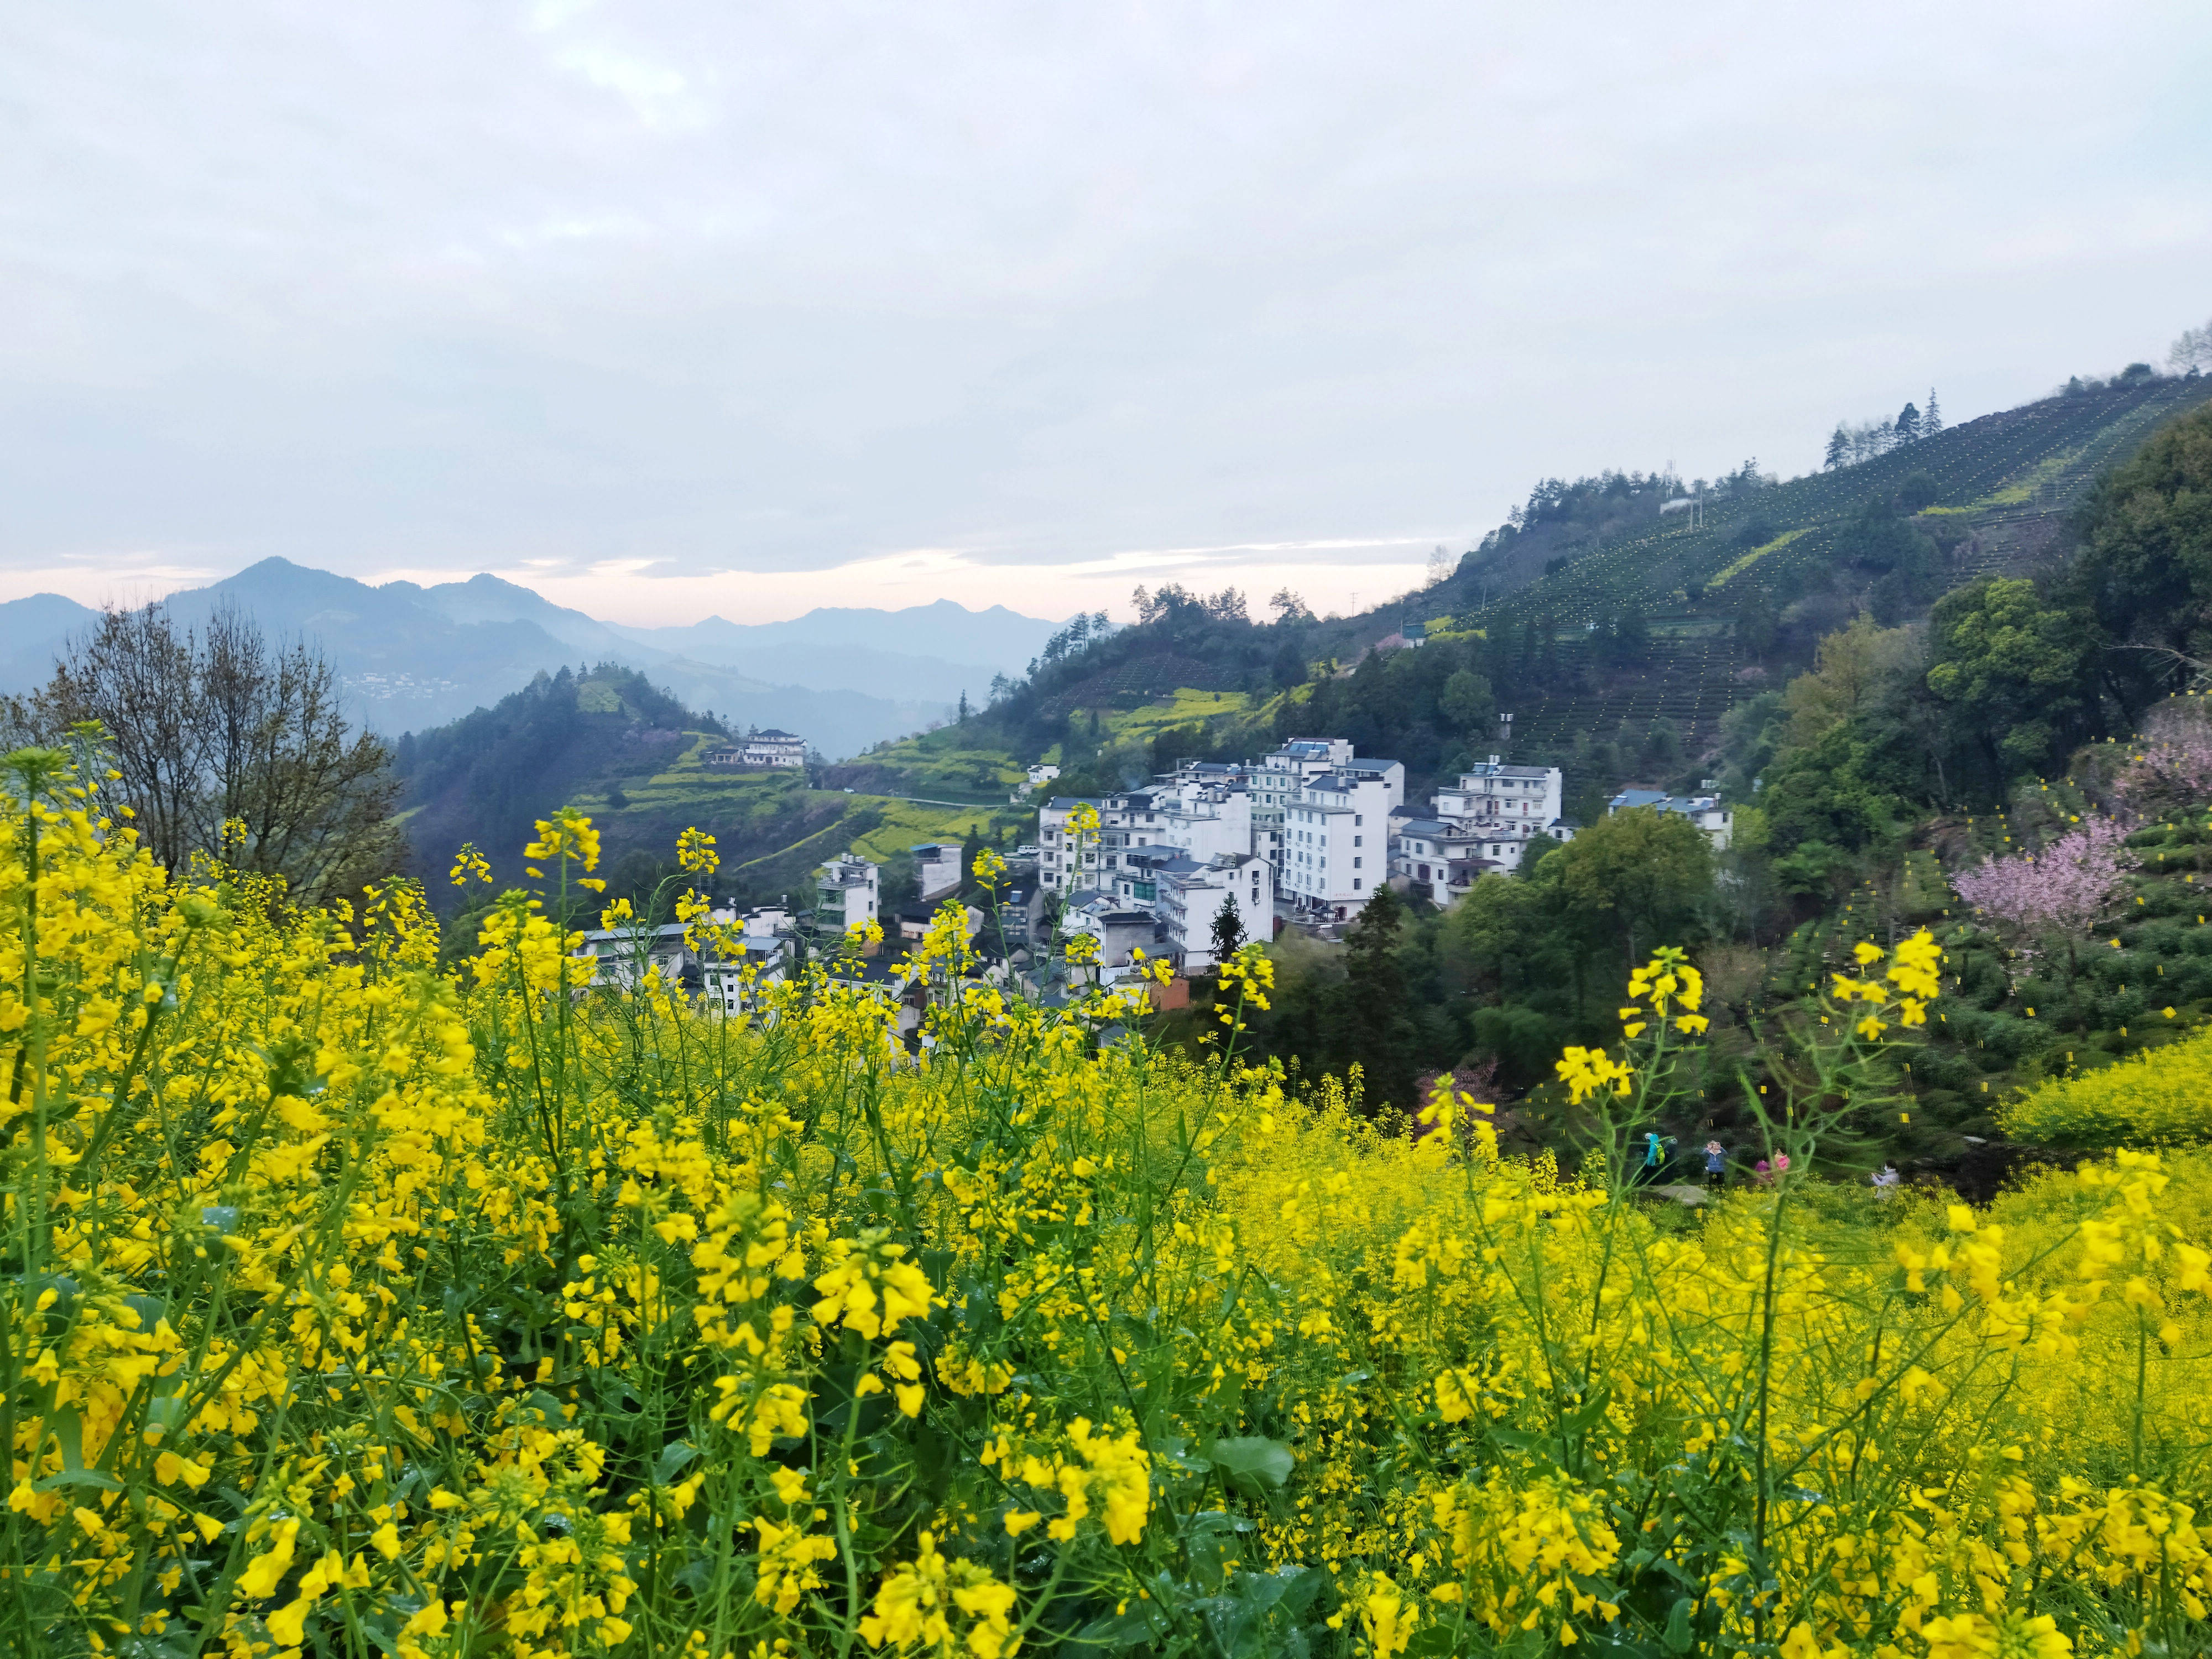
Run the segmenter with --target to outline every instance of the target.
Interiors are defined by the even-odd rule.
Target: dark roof
[[[798,740],[796,735],[779,729],[769,728],[750,734],[753,738],[768,739]]]
[[[1443,836],[1451,832],[1452,827],[1440,819],[1413,819],[1399,823],[1396,833],[1401,835],[1416,835],[1432,838]]]

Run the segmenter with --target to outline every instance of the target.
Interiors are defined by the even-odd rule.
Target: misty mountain
[[[0,605],[0,694],[21,694],[33,690],[49,678],[54,660],[70,638],[94,619],[97,612],[63,596],[44,593]]]
[[[199,626],[224,602],[235,603],[270,635],[313,641],[337,668],[360,719],[388,735],[441,725],[498,702],[541,673],[601,661],[639,669],[689,707],[710,711],[734,727],[778,726],[800,733],[826,756],[846,756],[947,715],[962,689],[980,701],[998,666],[991,659],[964,665],[910,650],[915,643],[940,644],[940,628],[957,641],[998,641],[1018,648],[1025,633],[1041,642],[1053,626],[995,608],[980,617],[949,602],[895,614],[848,609],[760,628],[801,630],[763,641],[761,651],[719,639],[718,629],[746,641],[757,630],[725,623],[659,630],[621,630],[489,574],[430,587],[404,580],[376,586],[271,557],[212,586],[172,593],[167,601],[181,623]],[[40,595],[0,605],[0,690],[28,690],[48,678],[55,654],[95,613],[60,596]],[[636,635],[643,631],[697,640],[715,650],[705,659]],[[884,652],[869,642],[903,639],[908,652]],[[748,671],[748,659],[804,677]],[[963,635],[960,617],[980,624]]]
[[[895,611],[845,608],[819,610],[786,622],[740,625],[714,616],[696,623],[647,629],[601,623],[582,612],[555,605],[527,588],[484,574],[467,580],[423,588],[401,583],[453,622],[528,621],[596,660],[683,663],[735,671],[757,682],[825,691],[854,691],[890,699],[956,704],[963,690],[976,704],[985,701],[994,675],[1018,676],[1055,626],[997,606],[978,614],[948,600]]]
[[[788,621],[741,625],[714,616],[685,627],[617,628],[630,639],[702,661],[739,666],[760,678],[774,678],[763,664],[787,664],[799,672],[787,676],[797,684],[847,684],[818,678],[848,672],[823,650],[832,647],[837,657],[854,653],[915,672],[936,672],[948,697],[963,689],[981,702],[994,673],[1018,678],[1058,626],[997,605],[979,612],[942,599],[931,604],[890,611],[844,607],[820,608]],[[917,652],[916,644],[926,641],[932,649]]]

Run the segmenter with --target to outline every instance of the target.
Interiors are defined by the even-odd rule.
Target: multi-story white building
[[[1163,845],[1203,864],[1224,856],[1243,856],[1254,851],[1252,796],[1243,781],[1210,780],[1186,774],[1153,790],[1140,827],[1133,820],[1129,829],[1139,835],[1155,829],[1156,832],[1133,845]]]
[[[815,881],[817,897],[812,920],[818,932],[841,933],[878,921],[880,890],[878,866],[854,852],[819,866]]]
[[[1054,797],[1039,810],[1037,836],[1040,889],[1063,892],[1085,888],[1099,868],[1099,836],[1096,832],[1081,837],[1071,823],[1081,808],[1088,807],[1097,812],[1103,824],[1104,815],[1099,801],[1085,798]]]
[[[1545,831],[1562,816],[1563,775],[1560,769],[1506,765],[1494,754],[1487,761],[1461,775],[1456,787],[1438,791],[1434,799],[1435,817],[1466,825],[1504,829],[1523,837]]]
[[[1281,872],[1285,811],[1310,778],[1352,763],[1353,750],[1351,742],[1340,738],[1308,739],[1291,741],[1254,763],[1248,772],[1254,830],[1254,850],[1268,858]]]
[[[1506,870],[1517,868],[1528,839],[1542,834],[1558,840],[1571,840],[1577,827],[1561,819],[1564,778],[1559,768],[1507,765],[1496,755],[1460,775],[1456,786],[1438,791],[1433,799],[1431,817],[1469,836],[1471,855],[1483,864]]]
[[[1159,861],[1151,870],[1155,895],[1152,912],[1161,926],[1163,941],[1174,961],[1183,972],[1202,972],[1218,966],[1212,929],[1224,902],[1234,906],[1243,941],[1265,943],[1272,939],[1273,929],[1273,867],[1264,856],[1248,853],[1224,855],[1202,863],[1182,854]]]
[[[1390,873],[1390,811],[1402,799],[1402,768],[1395,763],[1370,763],[1364,770],[1329,771],[1308,779],[1285,810],[1281,890],[1298,911],[1319,921],[1342,921],[1364,905]]]
[[[1732,812],[1712,793],[1678,798],[1661,792],[1631,788],[1620,793],[1608,804],[1608,817],[1625,810],[1641,807],[1684,815],[1705,833],[1716,851],[1727,851],[1732,838]]]
[[[1039,884],[1042,889],[1064,892],[1093,888],[1110,891],[1132,853],[1168,848],[1203,859],[1250,850],[1249,796],[1237,785],[1169,780],[1103,798],[1054,797],[1039,812]],[[1097,812],[1098,825],[1079,850],[1071,822],[1085,805]]]
[[[634,991],[641,982],[641,970],[698,994],[707,1007],[733,1015],[752,1007],[763,989],[787,977],[793,952],[794,932],[789,910],[779,905],[748,911],[741,919],[726,908],[716,908],[691,927],[675,922],[648,929],[641,921],[585,933],[579,956],[591,963],[590,983]]]

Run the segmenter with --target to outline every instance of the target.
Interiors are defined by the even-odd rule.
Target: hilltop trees
[[[1839,421],[1826,444],[1823,464],[1826,469],[1833,470],[1869,460],[1902,447],[1934,437],[1944,429],[1936,390],[1929,388],[1925,413],[1908,400],[1895,418],[1856,424]]]

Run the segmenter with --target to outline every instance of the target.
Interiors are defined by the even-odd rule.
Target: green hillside
[[[1739,488],[1708,501],[1695,527],[1686,512],[1584,550],[1558,569],[1504,596],[1478,601],[1490,582],[1478,555],[1411,607],[1417,615],[1443,616],[1530,660],[1529,696],[1514,703],[1516,743],[1556,747],[1596,732],[1640,738],[1662,717],[1673,721],[1693,751],[1727,708],[1757,691],[1773,670],[1867,600],[1889,599],[1894,617],[1920,611],[1942,589],[1983,574],[2023,574],[2052,556],[2064,520],[2099,474],[2130,453],[2158,423],[2212,397],[2212,380],[2149,379],[2052,398],[1971,421],[1866,462],[1764,487]],[[1933,501],[1906,517],[1936,547],[1941,561],[1915,592],[1876,593],[1890,571],[1867,559],[1853,535],[1869,503],[1892,500],[1916,473],[1933,482]],[[1587,664],[1592,640],[1626,617],[1649,635],[1639,662],[1592,685],[1573,671]],[[1753,636],[1765,629],[1781,636],[1770,645]],[[1813,625],[1792,629],[1792,610]]]
[[[647,890],[667,872],[677,835],[694,825],[716,836],[723,866],[714,884],[716,896],[752,901],[780,896],[805,884],[814,865],[851,847],[887,863],[916,842],[962,839],[973,830],[994,840],[1010,839],[1027,816],[1007,810],[1002,789],[995,808],[916,802],[829,785],[797,772],[747,772],[707,765],[705,756],[727,741],[724,732],[627,668],[605,665],[584,672],[543,676],[491,708],[403,740],[396,758],[405,787],[404,817],[419,874],[434,896],[453,894],[444,878],[454,849],[472,842],[487,855],[500,882],[520,879],[523,847],[537,818],[565,803],[588,810],[602,832],[603,869],[615,894]]]
[[[1061,734],[1035,737],[1026,743],[1000,722],[982,718],[878,745],[854,761],[823,769],[823,781],[830,786],[999,807],[1025,786],[1027,766],[1037,761],[1063,767],[1071,781],[1050,785],[1049,793],[1066,793],[1068,788],[1133,781],[1185,756],[1247,753],[1272,737],[1273,714],[1280,698],[1247,692],[1139,686],[1136,691],[1098,705],[1071,705],[1060,719]]]

